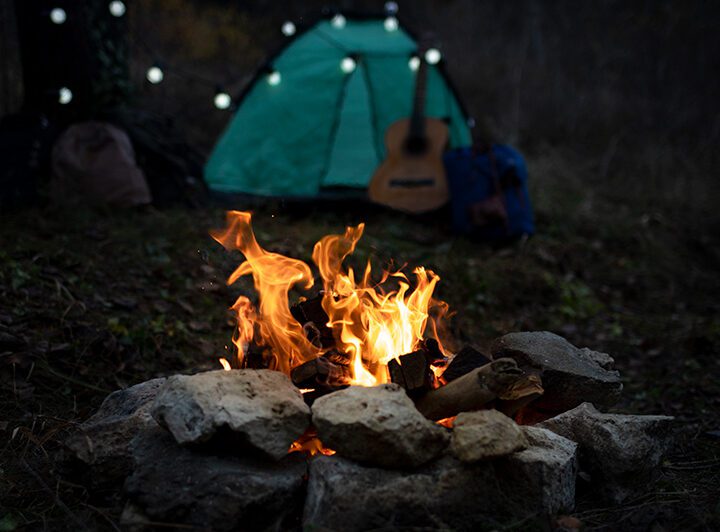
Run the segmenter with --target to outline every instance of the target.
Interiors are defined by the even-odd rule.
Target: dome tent
[[[416,72],[409,61],[418,50],[417,42],[403,26],[387,30],[384,17],[346,17],[341,25],[327,18],[319,21],[294,37],[259,71],[239,99],[236,112],[215,146],[205,167],[205,180],[212,191],[266,196],[315,197],[325,189],[336,187],[366,188],[376,168],[385,157],[384,132],[390,124],[411,114]],[[426,115],[446,120],[450,128],[449,147],[470,145],[470,134],[465,113],[440,63],[427,68]]]

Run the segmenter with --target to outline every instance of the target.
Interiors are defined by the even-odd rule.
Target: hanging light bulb
[[[442,58],[441,52],[435,48],[429,48],[425,53],[425,59],[428,64],[433,65],[439,63]]]
[[[274,70],[268,74],[267,80],[269,85],[273,86],[277,86],[281,81],[281,75],[278,71]]]
[[[218,88],[214,97],[214,106],[218,109],[224,110],[229,108],[232,103],[232,99],[230,95],[221,88]]]
[[[409,68],[413,71],[417,71],[419,69],[420,63],[420,59],[418,56],[414,55],[408,60],[408,64]]]
[[[384,21],[384,26],[385,30],[389,32],[395,31],[399,28],[399,23],[397,18],[393,16],[388,16]]]
[[[389,1],[384,4],[384,6],[385,12],[389,15],[393,15],[397,13],[399,9],[398,3],[393,1]]]
[[[67,105],[72,101],[73,97],[73,93],[69,88],[65,87],[61,87],[58,92],[58,100],[61,105]]]
[[[108,7],[111,14],[115,17],[121,17],[125,14],[126,10],[126,6],[123,1],[118,0],[114,0],[109,3]]]
[[[345,73],[350,73],[354,71],[356,67],[356,62],[353,58],[348,56],[344,58],[341,62],[341,70]]]
[[[295,34],[296,32],[296,28],[295,24],[291,21],[285,21],[281,27],[281,32],[286,36],[291,36]]]
[[[157,63],[148,69],[146,73],[146,78],[150,83],[154,84],[158,84],[162,82],[164,78],[164,72]]]
[[[331,24],[333,27],[337,29],[341,29],[345,27],[347,22],[345,17],[341,14],[336,14],[331,20]]]
[[[67,17],[65,10],[61,8],[57,7],[51,10],[49,14],[50,18],[53,23],[58,25],[62,24],[66,21]]]

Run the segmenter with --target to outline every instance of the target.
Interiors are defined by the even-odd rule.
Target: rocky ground
[[[720,335],[717,231],[657,209],[642,209],[583,194],[580,188],[544,189],[540,181],[535,192],[539,232],[536,237],[499,250],[451,236],[443,225],[387,213],[264,206],[255,216],[257,240],[269,249],[309,261],[313,243],[323,234],[341,231],[346,223],[368,222],[354,261],[358,265],[371,256],[376,265],[425,265],[441,275],[438,293],[456,312],[450,327],[458,346],[471,341],[485,348],[501,334],[520,330],[550,330],[579,345],[612,354],[624,382],[623,396],[613,412],[676,415],[683,429],[679,446],[664,460],[661,480],[640,497],[616,507],[598,507],[592,493],[581,494],[575,515],[589,529],[711,530],[720,528]],[[0,228],[0,530],[41,529],[53,530],[116,529],[124,503],[119,485],[96,491],[58,467],[55,456],[68,432],[93,413],[108,393],[151,378],[220,367],[216,359],[226,353],[233,324],[226,310],[240,291],[250,288],[245,280],[226,288],[224,280],[242,258],[227,253],[208,236],[208,230],[224,225],[223,210],[63,211],[45,208],[1,215]]]

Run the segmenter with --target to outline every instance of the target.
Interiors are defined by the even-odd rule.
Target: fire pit
[[[369,262],[361,275],[342,265],[363,234],[363,225],[347,228],[344,234],[323,236],[311,254],[323,286],[316,294],[290,304],[291,289],[313,290],[313,270],[305,262],[261,249],[252,231],[250,213],[229,212],[227,230],[212,234],[225,248],[241,250],[246,259],[228,279],[228,283],[251,274],[258,293],[258,305],[242,294],[232,307],[237,320],[235,357],[221,358],[222,370],[152,380],[110,395],[97,413],[66,441],[71,458],[88,468],[98,486],[124,478],[128,503],[123,518],[127,525],[140,529],[163,525],[186,525],[215,530],[283,529],[310,526],[331,530],[399,529],[406,528],[475,530],[522,522],[548,527],[549,519],[572,510],[577,486],[584,483],[606,500],[619,503],[653,479],[661,457],[671,443],[671,417],[601,414],[618,400],[623,386],[610,355],[576,347],[550,332],[511,333],[495,341],[489,354],[467,345],[453,354],[442,337],[448,306],[432,296],[440,277],[425,268],[414,269],[415,287],[401,271],[387,272],[376,283]]]

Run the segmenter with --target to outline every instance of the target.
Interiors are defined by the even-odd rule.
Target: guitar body
[[[442,155],[448,140],[448,127],[442,120],[424,117],[424,133],[422,137],[414,139],[410,133],[411,119],[405,119],[395,122],[386,130],[385,141],[387,153],[386,160],[377,168],[369,185],[369,196],[372,201],[408,213],[422,213],[434,210],[448,202],[449,195]]]

